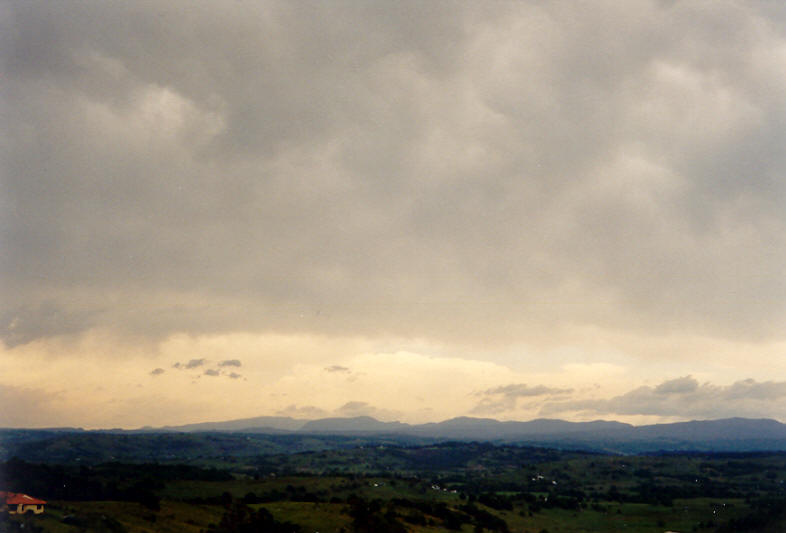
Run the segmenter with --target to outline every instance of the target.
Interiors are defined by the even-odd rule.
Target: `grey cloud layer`
[[[622,395],[607,399],[550,401],[543,404],[540,413],[544,416],[551,416],[572,411],[580,411],[605,415],[646,415],[692,417],[703,419],[710,419],[734,416],[782,418],[786,413],[786,409],[780,407],[786,397],[786,381],[776,381],[758,382],[752,379],[742,380],[727,386],[719,386],[708,383],[700,384],[693,377],[688,376],[664,382],[656,387],[642,386]]]
[[[572,389],[564,389],[548,387],[543,385],[531,386],[524,384],[512,384],[489,389],[476,394],[482,398],[479,403],[470,411],[474,414],[496,414],[514,410],[517,406],[519,399],[568,394],[572,392]]]
[[[4,125],[0,140],[3,191],[0,197],[1,334],[8,345],[102,326],[155,336],[178,330],[283,329],[477,339],[514,336],[555,321],[660,330],[678,327],[721,335],[782,335],[786,294],[785,123],[786,17],[770,3],[497,3],[480,7],[452,2],[376,4],[350,3],[28,3],[5,4],[0,22]]]

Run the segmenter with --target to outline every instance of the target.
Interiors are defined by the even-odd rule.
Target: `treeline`
[[[214,469],[185,465],[136,464],[109,463],[93,466],[73,467],[69,466],[31,463],[14,457],[7,462],[0,464],[7,491],[27,493],[46,500],[95,501],[131,501],[140,503],[152,509],[158,508],[158,498],[153,491],[163,488],[166,482],[178,480],[211,481],[222,481],[231,480],[232,476],[227,472]]]
[[[209,533],[225,533],[231,531],[285,531],[272,521],[272,517],[262,508],[255,512],[251,510],[251,505],[284,501],[341,504],[345,505],[344,512],[352,518],[352,532],[403,533],[411,529],[408,525],[440,527],[447,530],[460,530],[464,524],[491,531],[506,532],[509,528],[504,520],[479,506],[500,497],[490,494],[482,495],[476,499],[472,498],[456,506],[450,506],[443,502],[421,499],[395,498],[390,500],[366,499],[354,493],[343,499],[322,490],[312,492],[301,486],[288,485],[284,490],[274,490],[258,494],[250,492],[241,498],[234,498],[228,491],[213,497],[192,498],[185,501],[192,504],[223,506],[226,510],[221,523],[210,527]],[[262,523],[269,529],[243,529],[250,526],[260,527]],[[536,497],[527,495],[534,502]]]
[[[362,472],[380,474],[420,474],[433,472],[462,474],[481,468],[490,473],[499,473],[522,464],[531,465],[557,461],[569,458],[594,456],[586,452],[572,452],[527,446],[507,445],[498,445],[486,442],[446,442],[422,446],[363,446],[347,449],[337,449],[277,455],[258,456],[254,462],[259,476],[266,475],[272,472],[281,475],[344,475]]]
[[[757,498],[750,501],[751,511],[742,517],[730,519],[729,523],[718,528],[718,533],[741,533],[746,532],[769,533],[782,533],[786,528],[786,497],[783,496],[779,497],[767,497]]]

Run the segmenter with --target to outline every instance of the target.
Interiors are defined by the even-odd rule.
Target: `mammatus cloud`
[[[539,385],[532,387],[525,384],[512,384],[488,389],[475,394],[483,399],[471,410],[471,414],[496,414],[516,410],[518,399],[536,397],[568,394],[572,392],[572,389],[564,389],[548,387],[543,385]]]
[[[579,411],[601,415],[654,415],[664,417],[674,417],[711,419],[737,416],[752,417],[783,417],[786,413],[786,409],[778,406],[786,396],[786,381],[782,382],[771,381],[759,382],[752,379],[741,380],[727,386],[719,386],[708,383],[700,384],[693,377],[687,376],[663,382],[655,387],[644,386],[636,388],[624,394],[607,399],[569,400],[552,400],[545,402],[540,411],[542,416],[550,416]]]

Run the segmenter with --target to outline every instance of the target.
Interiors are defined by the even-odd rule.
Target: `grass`
[[[350,502],[353,495],[374,504],[381,514],[392,510],[411,532],[424,533],[443,531],[448,519],[461,521],[469,512],[476,522],[493,523],[493,515],[504,519],[511,531],[535,533],[621,532],[661,533],[668,531],[707,533],[737,517],[748,516],[765,495],[779,505],[786,496],[786,456],[607,456],[567,454],[554,459],[542,452],[543,462],[524,461],[533,451],[479,446],[447,445],[414,449],[389,449],[369,448],[269,458],[264,468],[256,467],[258,459],[232,467],[232,479],[221,481],[172,480],[154,465],[125,470],[116,466],[74,470],[69,474],[75,483],[90,480],[97,487],[114,483],[125,491],[139,481],[161,498],[161,510],[156,512],[132,502],[98,501],[52,501],[43,516],[24,518],[52,533],[75,533],[81,531],[120,531],[114,524],[129,532],[197,533],[220,521],[225,509],[221,503],[226,492],[236,501],[253,492],[253,508],[266,508],[276,520],[302,525],[303,533],[351,531]],[[58,479],[56,470],[28,469],[42,479]],[[304,468],[333,473],[321,475],[294,474]],[[388,468],[407,466],[401,477],[390,476]],[[98,498],[123,495],[123,491],[104,491]],[[471,500],[485,515],[463,506]],[[431,457],[441,461],[442,471],[429,464]],[[71,514],[82,527],[62,521]],[[486,505],[513,506],[512,510],[502,511]],[[290,466],[275,470],[277,459]],[[465,522],[462,531],[473,532],[473,526]],[[772,520],[783,521],[776,508]],[[723,494],[728,497],[703,497],[707,494]],[[428,525],[412,525],[405,518]],[[342,464],[350,467],[335,473]],[[355,469],[369,471],[359,474],[353,473]],[[671,501],[674,505],[653,504]],[[608,501],[618,498],[627,503]],[[396,499],[410,500],[393,504]],[[422,463],[424,470],[414,468]]]
[[[129,502],[50,502],[44,514],[32,517],[33,524],[42,528],[47,533],[72,533],[88,531],[113,531],[112,524],[119,524],[129,533],[198,533],[206,528],[211,523],[218,523],[223,513],[223,509],[216,506],[204,506],[164,500],[159,511],[155,512],[145,508],[138,504]],[[65,517],[73,517],[77,523],[71,524],[64,522]]]
[[[662,533],[667,530],[710,532],[715,527],[698,527],[712,522],[718,524],[748,512],[748,507],[743,500],[724,500],[705,498],[675,500],[671,507],[632,503],[601,502],[602,510],[585,509],[573,511],[561,509],[544,509],[529,516],[524,507],[517,507],[512,511],[499,511],[477,504],[480,508],[498,515],[508,523],[511,531],[537,533],[545,529],[550,533],[578,533],[590,531],[600,533],[627,531],[642,533]],[[72,533],[95,530],[105,523],[110,525],[101,531],[112,531],[111,524],[115,521],[131,533],[198,533],[207,528],[209,524],[219,522],[224,511],[223,506],[194,504],[164,499],[160,511],[155,512],[131,502],[52,502],[43,515],[28,518],[49,533]],[[265,508],[278,520],[293,522],[303,527],[303,532],[328,532],[351,531],[351,521],[346,503],[321,503],[283,501],[251,505],[254,509]],[[220,483],[205,482],[193,483],[191,494],[215,495],[225,491],[241,492],[255,489],[298,484],[312,490],[322,487],[340,486],[341,479],[307,478],[286,478],[261,481],[245,480]],[[408,496],[407,487],[379,485],[380,480],[364,480],[363,497],[369,498],[375,496],[383,500]],[[417,526],[406,524],[409,531],[427,533],[442,530],[438,523],[431,526]],[[63,518],[70,515],[79,517],[90,524],[86,529],[64,523]],[[439,493],[433,498],[441,498],[452,507],[458,507],[462,503],[454,494],[452,498]],[[471,526],[465,524],[463,531],[472,531]]]

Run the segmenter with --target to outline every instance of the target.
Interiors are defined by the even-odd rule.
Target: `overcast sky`
[[[542,416],[573,420],[616,419],[638,423],[732,416],[786,418],[786,11],[776,1],[411,2],[269,1],[31,2],[0,2],[0,385],[0,426],[136,427],[279,414],[302,418],[369,414],[383,420],[432,421],[463,415],[525,420]]]

